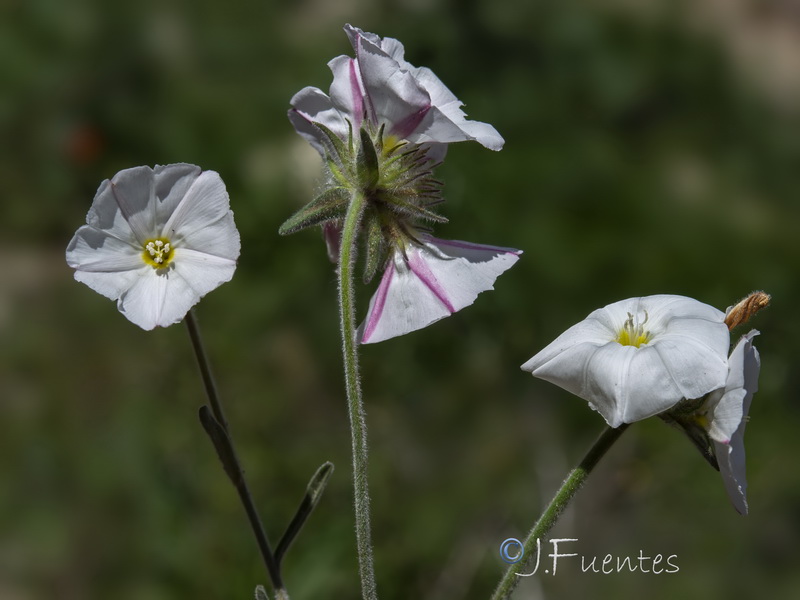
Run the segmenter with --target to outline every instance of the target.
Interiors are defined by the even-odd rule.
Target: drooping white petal
[[[492,289],[497,277],[512,266],[519,259],[520,250],[438,239],[424,235],[422,247],[407,245],[405,258],[400,250],[396,250],[370,303],[366,320],[359,328],[357,336],[360,343],[375,343],[422,328],[472,304],[480,292]]]
[[[740,339],[730,356],[730,372],[723,396],[713,410],[712,424],[724,431],[731,431],[731,414],[737,412],[740,416],[727,444],[715,440],[715,452],[728,496],[737,511],[744,516],[748,511],[746,492],[747,487],[745,463],[744,433],[752,399],[758,388],[758,377],[760,369],[760,358],[757,350],[752,343],[752,339],[759,331],[753,330]]]
[[[723,385],[727,374],[728,329],[723,322],[724,314],[710,306],[682,296],[659,295],[625,300],[594,311],[583,321],[570,328],[521,367],[535,376],[549,381],[586,400],[613,427],[643,419],[667,410],[684,398],[698,398]],[[622,344],[618,341],[627,319],[637,317],[647,341],[639,346]]]
[[[323,124],[336,134],[343,139],[347,139],[348,133],[348,127],[346,119],[334,106],[329,96],[317,88],[313,87],[306,87],[294,95],[290,102],[292,107],[288,113],[289,118],[298,133],[303,137],[324,157],[326,156],[325,150],[327,139],[320,129],[313,124],[315,122]]]

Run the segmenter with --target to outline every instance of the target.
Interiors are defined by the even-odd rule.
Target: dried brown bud
[[[745,323],[760,310],[768,306],[771,300],[771,296],[761,291],[755,291],[740,301],[735,305],[728,308],[724,322],[728,326],[729,330],[733,330],[737,326]]]

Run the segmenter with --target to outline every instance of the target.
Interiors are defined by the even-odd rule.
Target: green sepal
[[[719,465],[715,454],[713,441],[710,437],[707,432],[693,417],[674,412],[675,413],[665,413],[658,415],[662,420],[669,425],[683,432],[699,451],[703,457],[715,470],[719,471]]]
[[[305,493],[295,515],[278,543],[274,554],[276,562],[279,566],[289,547],[318,503],[334,469],[334,465],[330,462],[324,462],[317,470],[308,483]]]
[[[325,148],[329,158],[339,165],[343,166],[349,163],[349,158],[351,154],[347,149],[344,141],[326,126],[318,122],[312,122],[327,138],[328,143],[324,143]]]
[[[386,248],[386,244],[383,233],[382,226],[378,212],[373,209],[365,213],[364,217],[363,226],[366,232],[366,258],[364,267],[363,280],[365,284],[371,281],[382,264],[385,260]]]
[[[361,189],[371,189],[375,187],[379,179],[379,162],[373,142],[366,130],[362,128],[360,131],[360,146],[358,151],[356,167],[358,179]]]
[[[382,195],[380,199],[384,202],[386,206],[398,214],[416,219],[421,219],[431,221],[438,223],[448,223],[447,218],[422,206],[403,200],[401,196],[406,194],[394,192]]]
[[[280,226],[279,235],[287,235],[312,226],[317,225],[325,221],[343,216],[350,198],[348,191],[341,187],[335,187],[327,190],[299,210]]]

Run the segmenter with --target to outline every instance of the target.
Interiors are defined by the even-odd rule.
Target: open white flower
[[[724,386],[728,371],[727,352],[729,345],[729,331],[724,322],[724,313],[708,305],[687,297],[672,295],[657,295],[620,301],[593,312],[583,321],[570,328],[523,365],[522,369],[553,383],[588,401],[591,407],[599,412],[611,427],[634,422],[666,411],[683,399],[695,399]]]
[[[703,407],[698,413],[696,419],[707,431],[709,436],[714,443],[714,450],[727,493],[737,512],[744,515],[748,512],[746,496],[745,454],[743,437],[748,414],[753,396],[758,388],[758,377],[760,370],[760,357],[751,340],[760,332],[752,330],[741,338],[731,353],[729,360],[729,372],[724,386],[708,395]]]
[[[129,320],[146,330],[179,322],[204,295],[232,278],[240,250],[240,241],[224,184],[218,174],[189,164],[173,164],[152,168],[145,166],[123,170],[100,185],[87,216],[87,225],[80,227],[67,247],[66,256],[68,265],[75,269],[75,278],[99,293],[118,302],[118,308]]]
[[[472,304],[481,292],[491,290],[497,277],[515,264],[522,252],[514,249],[483,245],[460,241],[438,239],[428,235],[420,235],[421,246],[411,242],[402,249],[395,249],[377,290],[370,302],[366,321],[358,328],[357,337],[361,343],[375,343],[423,328]]]

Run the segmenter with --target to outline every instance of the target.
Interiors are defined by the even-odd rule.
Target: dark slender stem
[[[260,552],[276,593],[281,597],[287,597],[282,580],[280,570],[272,552],[269,542],[245,479],[243,470],[234,449],[227,423],[206,352],[203,345],[194,312],[190,310],[185,319],[189,332],[193,349],[197,358],[204,386],[206,390],[213,415],[224,431],[229,441],[229,457],[235,468],[235,473],[230,478],[239,495],[258,545]]]
[[[629,424],[624,424],[615,429],[606,428],[576,468],[572,470],[523,543],[522,556],[532,556],[537,541],[547,535],[571,500],[586,480],[599,461],[627,428]],[[509,598],[519,581],[519,574],[523,569],[528,561],[523,560],[510,565],[493,595],[491,600],[504,600]]]

